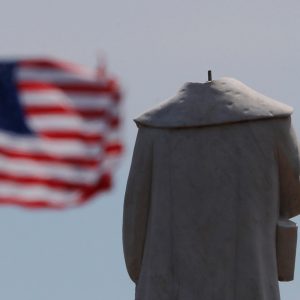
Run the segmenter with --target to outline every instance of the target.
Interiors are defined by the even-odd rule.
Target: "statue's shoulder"
[[[293,108],[285,104],[270,98],[254,90],[237,80],[230,78],[222,78],[219,80],[203,83],[186,83],[175,96],[161,103],[135,119],[138,126],[142,126],[166,128],[199,127],[212,125],[233,123],[253,120],[286,117],[292,114]]]

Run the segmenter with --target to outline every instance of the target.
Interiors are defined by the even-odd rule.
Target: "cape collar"
[[[173,128],[196,127],[215,125],[240,122],[253,120],[286,117],[292,114],[293,108],[259,93],[237,80],[227,77],[204,83],[185,83],[176,96],[165,101],[146,112],[134,120],[138,126],[144,126],[166,128]]]

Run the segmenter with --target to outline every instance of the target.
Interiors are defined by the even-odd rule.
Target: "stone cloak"
[[[123,240],[125,259],[129,275],[136,284],[136,300],[280,300],[276,261],[276,225],[280,216],[291,217],[300,214],[299,159],[297,141],[291,123],[292,108],[260,94],[234,79],[224,78],[213,82],[185,84],[176,96],[144,114],[135,120],[139,128],[125,195],[123,227]]]

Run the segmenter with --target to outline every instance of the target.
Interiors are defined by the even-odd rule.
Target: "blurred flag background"
[[[12,204],[34,208],[54,208],[58,209],[80,205],[90,199],[96,192],[108,190],[111,186],[112,175],[123,147],[119,135],[121,94],[119,85],[117,81],[107,76],[103,69],[94,71],[63,61],[52,59],[43,58],[7,61],[1,60],[0,66],[0,204]]]

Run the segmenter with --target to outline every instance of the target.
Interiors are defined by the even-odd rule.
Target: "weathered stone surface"
[[[139,129],[125,196],[123,234],[125,260],[130,277],[137,283],[136,300],[279,300],[276,248],[276,226],[280,216],[290,218],[300,213],[299,158],[297,143],[291,124],[291,108],[259,94],[234,79],[223,79],[204,84],[187,83],[176,97],[136,119]]]
[[[248,87],[239,81],[232,78],[222,78],[222,79],[204,83],[187,83],[181,88],[176,96],[160,104],[142,115],[135,120],[137,124],[146,126],[166,128],[191,127],[195,127],[230,123],[251,120],[288,116],[292,113],[293,109],[286,105],[263,95]]]

